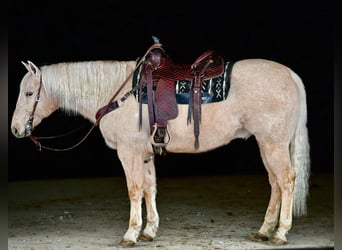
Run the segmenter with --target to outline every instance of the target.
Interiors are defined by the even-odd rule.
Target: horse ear
[[[28,71],[39,79],[41,74],[41,72],[39,68],[33,63],[30,61],[27,62],[29,63],[22,62]]]
[[[29,64],[28,64],[23,61],[20,62],[25,66],[25,67],[29,72],[30,70]]]

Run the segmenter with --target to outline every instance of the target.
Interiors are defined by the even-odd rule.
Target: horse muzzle
[[[11,130],[12,134],[17,138],[22,138],[27,137],[31,135],[33,130],[32,124],[28,123],[25,126],[25,128],[23,132],[21,134],[20,132],[16,127],[12,127]]]

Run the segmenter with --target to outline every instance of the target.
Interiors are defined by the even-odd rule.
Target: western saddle
[[[193,119],[194,126],[194,133],[195,139],[194,146],[197,150],[199,147],[199,140],[201,116],[202,84],[204,80],[216,77],[222,74],[224,70],[224,61],[221,55],[212,50],[209,50],[200,55],[193,64],[176,64],[166,54],[161,46],[153,49],[147,54],[141,66],[140,73],[140,80],[138,84],[139,92],[139,115],[140,129],[142,120],[141,114],[143,99],[142,95],[144,87],[146,89],[151,139],[152,146],[155,154],[166,155],[166,147],[170,139],[167,129],[167,121],[176,118],[178,114],[178,109],[175,90],[175,81],[180,80],[186,80],[191,82],[190,86],[187,123],[190,124]]]

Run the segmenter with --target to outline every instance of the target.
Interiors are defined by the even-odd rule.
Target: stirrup
[[[171,141],[171,137],[168,131],[167,126],[165,129],[167,137],[168,140],[165,142],[156,142],[155,139],[155,135],[157,131],[158,127],[156,122],[153,126],[154,128],[154,129],[149,139],[152,145],[156,147],[166,147],[169,143]]]

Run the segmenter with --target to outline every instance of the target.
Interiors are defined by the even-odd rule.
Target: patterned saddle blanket
[[[201,92],[201,104],[205,104],[222,101],[226,99],[228,95],[230,87],[230,75],[234,62],[225,62],[224,71],[219,75],[202,81]],[[174,95],[175,93],[177,104],[189,104],[191,89],[192,80],[186,79],[180,80],[174,80],[175,90]],[[134,93],[135,96],[138,102],[142,102],[143,104],[147,104],[147,87],[143,86],[142,90],[138,88]],[[140,72],[141,74],[142,65],[135,72],[133,78],[133,89],[138,84],[140,84],[141,77]],[[155,91],[157,86],[153,85],[153,90]],[[139,92],[142,91],[142,93]]]

